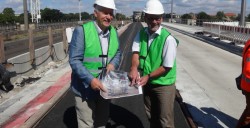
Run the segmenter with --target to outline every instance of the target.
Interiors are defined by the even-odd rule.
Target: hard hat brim
[[[157,12],[151,12],[153,11],[149,12],[145,10],[142,11],[147,14],[160,15],[164,14],[164,12],[159,12],[161,13]]]

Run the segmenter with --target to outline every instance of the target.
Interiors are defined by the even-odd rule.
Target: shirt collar
[[[162,26],[160,26],[156,32],[151,35],[153,35],[157,34],[158,35],[162,34],[161,33]],[[148,35],[150,35],[148,30],[148,26],[145,30],[145,33],[146,31]]]
[[[108,32],[104,33],[97,24],[95,20],[94,23],[97,29],[98,35],[108,36],[107,35],[109,34],[109,30],[106,31]]]

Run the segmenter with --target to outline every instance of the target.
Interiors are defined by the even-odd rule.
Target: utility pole
[[[28,30],[28,17],[27,4],[27,0],[23,0],[23,4],[24,16],[24,22],[25,30]]]
[[[79,21],[81,21],[81,9],[80,2],[82,1],[79,0]]]
[[[171,0],[171,24],[173,21],[173,0]]]
[[[246,8],[246,0],[242,0],[241,7],[241,16],[240,20],[239,25],[244,26],[245,26],[245,18],[246,12],[245,14]]]

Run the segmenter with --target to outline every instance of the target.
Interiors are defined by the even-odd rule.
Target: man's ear
[[[94,16],[97,17],[97,10],[94,10]]]

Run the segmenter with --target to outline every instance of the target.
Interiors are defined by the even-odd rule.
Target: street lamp
[[[242,0],[241,7],[241,16],[239,25],[244,26],[245,26],[245,16],[246,4],[246,0]]]
[[[24,16],[24,22],[25,30],[28,30],[28,17],[27,4],[27,0],[23,0],[23,4]]]
[[[173,21],[173,0],[171,0],[171,24]]]
[[[79,0],[79,21],[81,21],[81,9],[80,2],[82,1]]]

